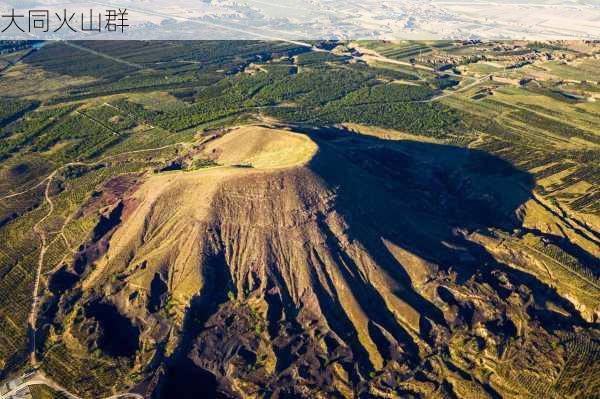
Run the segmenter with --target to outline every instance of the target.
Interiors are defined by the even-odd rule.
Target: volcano
[[[211,138],[190,156],[210,160],[212,167],[152,174],[114,206],[114,225],[106,226],[95,240],[104,244],[96,257],[88,257],[71,300],[60,302],[58,316],[84,309],[79,319],[66,327],[81,344],[129,359],[131,369],[145,380],[136,389],[153,398],[206,398],[453,397],[520,397],[521,383],[532,385],[532,396],[541,391],[555,398],[567,392],[588,393],[595,388],[575,383],[580,365],[568,365],[571,356],[584,356],[589,367],[597,369],[597,341],[585,335],[594,311],[585,313],[574,298],[569,298],[520,266],[530,262],[517,251],[501,256],[496,250],[522,227],[523,205],[532,198],[533,178],[504,161],[480,151],[433,143],[384,140],[335,129],[245,126]],[[582,355],[566,343],[575,330],[593,350]]]

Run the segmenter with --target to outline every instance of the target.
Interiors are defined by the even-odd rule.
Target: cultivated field
[[[600,243],[600,49],[597,44],[561,42],[392,42],[314,43],[314,48],[283,42],[202,42],[49,42],[39,49],[17,48],[0,59],[0,380],[9,379],[35,367],[66,389],[84,398],[100,398],[132,390],[145,396],[162,388],[174,395],[179,363],[190,361],[199,369],[184,379],[220,385],[232,398],[307,393],[308,397],[420,397],[593,398],[599,389]],[[31,389],[34,398],[58,397],[39,386]]]

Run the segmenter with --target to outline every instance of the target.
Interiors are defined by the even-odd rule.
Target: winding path
[[[126,65],[136,69],[145,70],[151,70],[142,65],[131,62],[109,55],[105,53],[99,52],[90,48],[78,45],[71,41],[62,41],[61,43],[76,49],[90,53],[94,55],[108,59],[118,63]]]
[[[51,186],[52,180],[59,170],[55,170],[52,174],[48,176],[44,194],[45,200],[49,205],[49,210],[47,214],[34,225],[33,230],[39,235],[42,244],[39,255],[34,284],[33,297],[32,305],[28,320],[31,333],[31,362],[33,367],[37,366],[37,362],[35,346],[37,311],[39,300],[39,284],[44,261],[45,254],[47,250],[47,238],[44,229],[40,227],[45,220],[51,216],[54,210],[54,205],[49,194]]]
[[[48,213],[35,224],[33,229],[39,236],[42,243],[35,276],[33,295],[33,300],[28,320],[31,331],[30,359],[33,367],[38,367],[38,362],[36,356],[36,344],[35,340],[37,315],[39,302],[40,281],[44,262],[45,254],[47,250],[47,237],[42,225],[54,212],[54,204],[51,197],[50,192],[52,181],[60,171],[72,166],[94,166],[115,158],[134,154],[155,151],[159,151],[168,148],[188,144],[188,142],[179,142],[159,147],[130,151],[105,157],[97,161],[91,162],[71,162],[63,165],[53,171],[41,181],[29,189],[0,197],[0,201],[22,195],[40,187],[45,184],[44,197],[44,202],[49,204],[49,208]],[[13,389],[5,394],[0,396],[0,399],[8,399],[20,391],[28,387],[35,385],[45,385],[57,391],[62,393],[70,399],[82,399],[82,398],[68,391],[47,377],[38,370],[33,377],[28,378]],[[131,393],[121,393],[103,399],[118,399],[122,398],[145,399],[142,395]]]
[[[130,151],[113,155],[108,156],[101,159],[97,161],[91,162],[71,162],[63,165],[56,169],[52,172],[46,177],[38,183],[32,187],[26,190],[19,192],[7,195],[0,197],[0,201],[11,198],[19,196],[27,193],[38,188],[44,184],[48,180],[54,177],[58,172],[71,166],[95,166],[102,163],[118,157],[139,153],[154,151],[156,151],[180,145],[189,144],[189,142],[179,142],[155,148],[145,149]]]
[[[47,250],[47,239],[45,231],[41,226],[54,212],[54,205],[51,199],[50,192],[52,181],[58,172],[72,166],[94,166],[114,158],[143,152],[156,151],[167,148],[184,144],[186,143],[175,143],[172,144],[150,149],[137,150],[105,157],[98,161],[89,163],[83,162],[70,162],[56,169],[40,182],[29,189],[21,192],[0,197],[0,201],[6,199],[15,197],[29,192],[37,188],[46,183],[44,194],[44,202],[49,204],[49,210],[47,214],[34,225],[33,230],[39,235],[41,243],[41,248],[35,275],[32,304],[28,319],[28,323],[31,330],[31,337],[30,354],[32,366],[37,366],[35,338],[36,334],[36,325],[39,300],[40,280],[43,267],[45,254]]]
[[[0,396],[0,399],[9,399],[21,391],[32,386],[43,385],[48,387],[62,394],[70,399],[83,399],[64,388],[47,377],[42,373],[38,371],[34,375],[29,377],[23,382],[19,384],[14,388],[3,395]],[[122,398],[139,399],[145,399],[142,395],[135,393],[120,393],[122,394],[117,394],[104,398],[98,398],[101,399],[118,399]]]

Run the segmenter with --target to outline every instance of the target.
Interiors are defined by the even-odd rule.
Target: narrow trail
[[[47,250],[47,237],[44,229],[40,227],[52,214],[54,210],[54,205],[49,194],[51,186],[52,180],[58,171],[58,169],[48,177],[44,194],[45,200],[49,206],[49,210],[47,214],[34,225],[33,230],[39,235],[42,244],[35,276],[34,285],[32,307],[29,315],[28,322],[31,332],[31,339],[30,352],[31,362],[33,367],[37,367],[36,348],[36,335],[37,311],[39,300],[39,287],[42,269],[43,267],[45,254]]]
[[[105,157],[97,161],[91,162],[70,162],[59,167],[38,183],[29,189],[16,193],[10,194],[0,197],[0,201],[22,195],[32,191],[40,187],[48,180],[54,177],[58,172],[71,166],[95,166],[115,158],[123,156],[146,152],[157,151],[181,145],[189,144],[189,142],[179,142],[159,147],[148,149],[136,150],[117,154]]]
[[[114,136],[120,136],[120,133],[111,127],[104,123],[89,115],[84,112],[81,112],[77,110],[76,109],[75,113],[85,118],[90,120],[95,123],[111,131]]]
[[[42,225],[47,219],[51,217],[54,211],[54,205],[50,193],[51,187],[53,180],[60,171],[72,166],[94,166],[115,158],[143,152],[157,151],[168,148],[185,144],[184,142],[180,142],[150,149],[136,150],[109,156],[93,162],[71,162],[63,165],[52,172],[40,182],[31,188],[21,192],[8,195],[0,198],[0,201],[6,199],[15,197],[31,191],[45,184],[44,197],[44,204],[47,203],[49,207],[48,213],[43,217],[33,226],[33,231],[40,237],[41,246],[35,275],[31,309],[28,318],[28,323],[30,330],[30,359],[31,363],[34,368],[38,366],[36,354],[36,331],[37,318],[40,296],[40,282],[46,253],[48,248],[47,235]]]
[[[37,369],[39,365],[36,353],[36,339],[38,312],[40,297],[40,282],[45,259],[45,255],[48,249],[48,240],[47,235],[42,225],[54,212],[54,204],[51,197],[50,192],[53,180],[60,171],[68,167],[77,165],[94,166],[106,161],[117,157],[140,153],[160,150],[176,146],[186,144],[181,142],[150,149],[136,150],[124,153],[109,156],[97,161],[88,163],[84,162],[71,162],[61,166],[52,172],[40,182],[28,190],[4,196],[0,200],[11,198],[27,193],[45,184],[44,197],[44,203],[47,203],[49,208],[47,213],[34,225],[33,230],[40,237],[41,246],[35,275],[31,309],[28,318],[28,323],[30,330],[30,360],[32,367]],[[69,392],[42,374],[37,372],[36,376],[19,385],[12,390],[1,396],[0,399],[6,399],[27,387],[34,385],[45,385],[62,393],[69,398],[74,399],[83,399]],[[124,398],[145,399],[140,394],[124,393],[111,396],[104,399],[115,399]]]
[[[1,200],[7,199],[19,196],[25,194],[38,188],[44,184],[44,182],[49,178],[47,177],[34,186],[26,190],[12,194],[4,196],[5,197],[0,197],[0,201]]]
[[[124,115],[129,117],[133,120],[135,121],[137,119],[136,116],[132,115],[132,114],[113,105],[107,102],[104,102],[103,105],[113,109],[124,114]],[[155,127],[155,126],[149,123],[145,122],[143,123],[152,129],[156,128]]]
[[[371,51],[366,51],[359,47],[359,51],[364,50],[365,54],[361,56],[353,56],[353,58],[359,59],[365,61],[371,60],[381,62],[414,68],[419,69],[430,72],[436,72],[433,68],[418,64],[414,64],[404,61],[397,60],[386,57],[379,54]],[[460,76],[455,74],[451,72],[448,72],[449,75]]]
[[[84,399],[69,391],[52,380],[41,372],[37,371],[31,376],[27,377],[25,381],[20,383],[14,388],[3,395],[0,396],[0,399],[8,399],[15,395],[21,391],[32,386],[40,385],[44,385],[65,396],[69,399]],[[145,399],[142,395],[134,393],[121,393],[98,399],[119,399],[123,398],[136,399]]]
[[[138,69],[143,70],[152,70],[142,65],[131,62],[100,52],[94,50],[90,48],[82,46],[75,44],[71,41],[61,41],[66,45],[76,49],[90,53],[113,61],[122,64]]]
[[[480,78],[475,80],[475,81],[453,91],[445,92],[444,93],[426,100],[412,101],[418,103],[428,103],[440,100],[441,99],[449,97],[461,92],[465,91],[483,82],[484,81],[489,79],[491,75],[487,75]]]
[[[24,194],[40,187],[45,184],[44,197],[44,203],[47,203],[49,208],[45,216],[40,219],[33,227],[34,232],[40,237],[41,247],[35,275],[32,306],[28,318],[28,323],[31,331],[30,354],[30,358],[31,364],[34,369],[38,369],[39,365],[36,355],[36,330],[37,318],[40,296],[40,283],[45,257],[48,247],[48,240],[46,232],[42,226],[44,222],[54,214],[54,205],[50,192],[53,180],[60,171],[72,166],[94,166],[119,157],[140,153],[158,151],[172,147],[188,144],[190,142],[179,142],[158,147],[147,149],[135,150],[105,157],[97,161],[91,162],[71,162],[63,165],[56,169],[36,185],[27,190],[20,192],[0,197],[0,201],[4,199],[12,198]],[[0,399],[8,399],[20,391],[28,387],[35,385],[45,385],[63,394],[71,399],[82,399],[82,398],[70,392],[47,377],[38,370],[34,375],[18,385],[10,391],[0,396]],[[122,393],[99,399],[118,399],[123,398],[140,399],[144,399],[143,395],[132,393]]]

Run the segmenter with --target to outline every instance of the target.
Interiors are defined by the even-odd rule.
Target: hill
[[[536,389],[555,398],[570,392],[589,395],[595,387],[586,383],[579,364],[568,363],[579,347],[570,348],[573,328],[592,350],[581,355],[589,365],[598,355],[596,340],[573,300],[544,285],[530,274],[506,265],[528,261],[517,253],[507,262],[497,260],[485,244],[521,226],[519,211],[531,196],[532,178],[503,161],[479,151],[411,141],[394,142],[347,133],[314,131],[304,134],[261,127],[238,128],[210,141],[198,151],[218,165],[197,170],[164,172],[148,178],[132,193],[116,202],[103,223],[114,221],[88,243],[77,269],[68,271],[77,276],[54,316],[68,347],[81,347],[87,351],[128,360],[129,373],[154,377],[142,388],[158,397],[190,397],[211,391],[227,397],[286,397],[351,397],[356,393],[379,395],[400,391],[412,396],[519,397],[522,393],[513,379],[515,371],[534,380]],[[50,376],[55,366],[44,366]],[[526,363],[527,370],[514,367]]]

